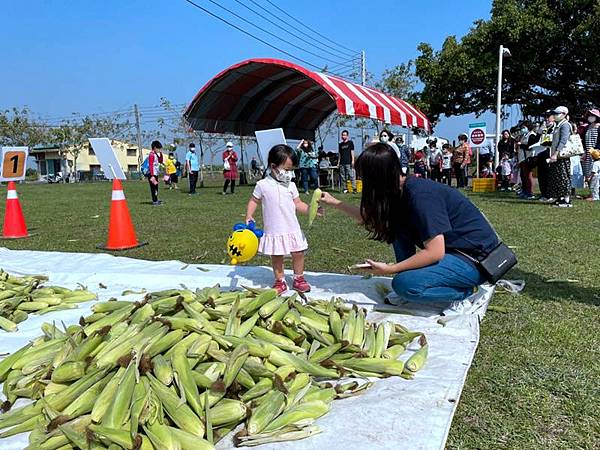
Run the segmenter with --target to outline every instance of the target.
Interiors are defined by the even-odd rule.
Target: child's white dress
[[[294,252],[304,251],[309,247],[297,219],[294,201],[299,195],[296,185],[292,183],[286,186],[269,176],[264,179],[259,181],[254,189],[253,196],[261,201],[262,207],[264,234],[259,243],[259,252],[265,255],[279,255],[286,256]]]

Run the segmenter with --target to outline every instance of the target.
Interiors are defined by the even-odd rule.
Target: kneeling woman
[[[423,178],[407,177],[402,173],[399,161],[394,151],[386,144],[378,143],[370,146],[357,158],[355,166],[358,175],[364,181],[360,208],[344,203],[327,193],[323,194],[322,202],[332,206],[359,220],[369,232],[372,239],[393,244],[397,263],[391,264],[367,260],[375,275],[393,275],[392,288],[402,300],[417,302],[449,302],[462,301],[474,292],[474,288],[486,280],[474,262],[460,252],[475,258],[484,257],[499,244],[497,235],[477,207],[456,189]]]

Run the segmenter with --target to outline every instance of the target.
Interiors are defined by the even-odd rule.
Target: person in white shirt
[[[447,143],[442,145],[441,168],[441,182],[445,183],[449,186],[451,186],[452,172],[452,155],[451,148],[450,144]]]
[[[593,161],[591,169],[590,188],[591,192],[591,196],[586,200],[591,201],[600,201],[600,150],[596,149],[592,149],[589,153]]]
[[[427,161],[429,169],[430,177],[433,181],[441,182],[442,178],[441,168],[442,156],[442,152],[437,146],[437,139],[436,139],[429,142],[428,149],[428,156]]]

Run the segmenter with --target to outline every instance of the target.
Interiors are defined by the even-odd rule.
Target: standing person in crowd
[[[489,161],[493,160],[494,156],[494,152],[493,145],[490,139],[486,139],[479,148],[479,159],[478,172],[481,174],[487,167]]]
[[[535,166],[535,160],[531,147],[539,141],[539,137],[535,131],[535,125],[529,121],[523,121],[521,131],[522,135],[519,147],[518,155],[521,183],[521,190],[519,197],[523,199],[532,200],[536,198],[533,194],[533,169]]]
[[[408,175],[409,171],[409,166],[411,155],[410,148],[404,142],[404,136],[398,136],[395,141],[400,153],[400,158],[401,170],[404,175]]]
[[[158,206],[162,204],[162,202],[158,200],[159,180],[160,166],[161,165],[162,145],[157,139],[151,143],[151,151],[148,157],[148,178],[153,206]]]
[[[466,163],[468,156],[468,147],[466,143],[468,138],[465,134],[460,134],[458,137],[459,145],[454,149],[453,154],[453,166],[454,172],[456,179],[456,188],[464,188],[469,181],[466,181],[465,172]]]
[[[501,158],[503,154],[507,154],[509,159],[512,159],[515,153],[516,145],[516,141],[512,136],[509,130],[503,130],[501,139],[498,145],[498,151]]]
[[[235,185],[238,173],[237,166],[238,157],[236,153],[233,148],[233,144],[230,140],[226,145],[226,150],[222,153],[224,182],[223,191],[223,195],[226,195],[228,186],[231,185],[231,194],[235,194]]]
[[[414,175],[421,178],[427,178],[427,167],[424,152],[421,150],[415,152]]]
[[[394,135],[388,130],[384,129],[380,132],[379,136],[379,140],[380,142],[388,144],[394,151],[398,157],[399,159],[400,157],[400,151],[397,145],[395,144],[394,139]]]
[[[600,150],[596,149],[592,149],[589,153],[591,158],[593,162],[590,171],[590,181],[589,183],[591,192],[591,196],[586,199],[589,201],[600,201]]]
[[[449,143],[445,143],[447,144],[443,144],[442,149],[441,175],[441,182],[451,187],[452,171],[452,156],[451,147]]]
[[[501,171],[501,186],[500,191],[508,191],[510,184],[509,185],[512,172],[512,164],[508,154],[502,154],[502,159],[500,163]]]
[[[433,181],[441,182],[442,173],[441,172],[442,152],[437,146],[437,138],[429,142],[428,161],[428,166],[430,177]]]
[[[170,191],[173,189],[178,190],[178,171],[181,164],[176,158],[175,154],[171,151],[165,163],[165,169],[166,175],[170,178],[168,183]]]
[[[292,289],[302,293],[309,292],[311,288],[304,276],[304,268],[305,252],[309,246],[301,229],[296,215],[297,213],[308,214],[309,206],[300,199],[296,186],[292,183],[294,152],[291,147],[281,144],[275,146],[269,151],[268,160],[268,176],[258,182],[247,205],[246,222],[254,221],[254,215],[258,206],[262,204],[264,234],[260,241],[259,250],[261,254],[270,256],[275,280],[273,287],[279,295],[288,290],[284,272],[284,257],[291,255],[294,274]]]
[[[318,156],[310,140],[304,139],[298,145],[297,150],[299,165],[301,176],[303,191],[307,195],[310,186],[314,189],[319,186],[318,185],[317,164]]]
[[[551,110],[548,110],[545,115],[545,121],[538,131],[540,145],[546,149],[536,155],[536,161],[538,180],[538,184],[540,192],[540,202],[552,202],[555,200],[550,198],[548,192],[548,180],[549,166],[548,161],[550,157],[550,150],[555,123],[553,114]]]
[[[190,143],[186,155],[186,159],[185,163],[186,167],[186,172],[188,173],[189,189],[189,195],[195,195],[198,178],[199,166],[199,161],[198,157],[194,143]]]
[[[549,166],[549,197],[556,199],[553,206],[565,208],[569,208],[573,206],[571,200],[571,189],[570,158],[558,158],[559,154],[564,148],[568,141],[572,131],[571,125],[568,119],[569,109],[563,106],[559,106],[553,111],[556,124],[553,135],[552,144],[550,151]]]
[[[353,141],[349,139],[349,133],[347,130],[343,130],[341,134],[341,141],[338,146],[339,158],[339,168],[343,192],[348,193],[347,182],[351,181],[352,190],[356,192],[356,182],[354,170],[355,153]]]
[[[584,146],[584,154],[582,157],[583,174],[589,186],[591,178],[591,169],[593,162],[590,152],[593,148],[600,149],[598,145],[600,125],[600,112],[597,108],[589,110],[587,120],[589,125],[587,126],[583,140]]]

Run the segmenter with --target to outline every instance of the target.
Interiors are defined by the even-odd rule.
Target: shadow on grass
[[[579,283],[561,282],[556,282],[548,283],[546,279],[535,273],[525,271],[516,267],[509,274],[508,279],[524,279],[526,284],[524,293],[533,298],[541,301],[556,300],[568,302],[577,302],[589,305],[600,306],[600,294],[597,289],[585,287]]]

